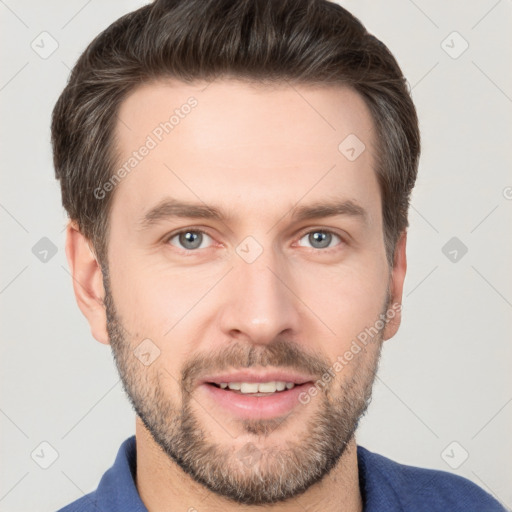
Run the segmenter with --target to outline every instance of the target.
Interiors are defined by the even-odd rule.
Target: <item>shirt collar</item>
[[[132,436],[123,442],[119,449],[117,456],[113,465],[103,476],[97,488],[97,501],[99,510],[115,512],[124,512],[129,510],[132,512],[148,512],[139,495],[135,484],[136,470],[136,443],[135,436]]]

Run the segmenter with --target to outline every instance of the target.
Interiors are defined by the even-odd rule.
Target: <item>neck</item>
[[[240,505],[221,496],[214,494],[187,474],[171,459],[162,450],[149,433],[137,416],[136,421],[136,445],[137,461],[136,484],[139,495],[149,512],[160,512],[164,510],[169,512],[184,511],[234,512],[241,510],[245,512],[260,512],[264,510],[274,512],[284,512],[302,510],[322,510],[322,512],[362,512],[363,506],[359,485],[356,440],[352,438],[339,461],[329,474],[302,494],[283,503],[278,503],[262,506],[254,506]]]

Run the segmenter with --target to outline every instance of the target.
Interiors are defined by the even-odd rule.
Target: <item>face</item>
[[[362,99],[350,89],[250,85],[228,80],[205,85],[164,82],[146,85],[133,92],[121,105],[117,130],[119,168],[137,153],[116,186],[110,215],[109,266],[104,283],[108,335],[126,392],[146,429],[171,460],[213,492],[240,503],[259,504],[278,502],[299,494],[327,475],[343,454],[368,403],[383,340],[395,333],[381,322],[402,287],[386,263],[379,189],[374,169],[375,134],[371,116]],[[373,329],[364,343],[360,333]]]

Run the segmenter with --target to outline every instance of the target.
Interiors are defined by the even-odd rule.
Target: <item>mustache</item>
[[[283,340],[278,340],[264,346],[247,345],[238,342],[230,343],[229,347],[205,354],[199,354],[189,360],[185,365],[182,371],[181,386],[186,391],[191,390],[195,382],[206,374],[213,372],[221,372],[232,369],[245,369],[255,367],[263,367],[284,368],[321,377],[329,368],[329,361],[320,353],[307,351],[301,346],[294,342]]]

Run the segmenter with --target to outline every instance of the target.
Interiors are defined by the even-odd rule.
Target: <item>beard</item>
[[[135,411],[154,440],[168,457],[195,481],[206,487],[209,491],[239,504],[262,505],[283,502],[299,495],[328,475],[342,457],[371,401],[371,392],[378,368],[382,344],[383,329],[349,362],[353,369],[345,380],[341,379],[345,368],[320,391],[312,404],[295,407],[291,414],[301,414],[303,407],[315,407],[307,422],[299,422],[303,427],[302,436],[293,441],[286,438],[286,418],[239,420],[245,434],[253,434],[260,437],[240,448],[235,448],[235,441],[229,445],[215,442],[208,434],[208,425],[200,420],[193,406],[195,399],[191,391],[199,378],[209,371],[268,366],[296,369],[321,378],[333,364],[317,355],[306,354],[300,345],[281,339],[265,346],[231,343],[221,352],[193,357],[183,363],[180,379],[174,379],[181,390],[181,405],[172,398],[180,395],[170,390],[169,382],[170,373],[159,365],[145,366],[134,356],[134,349],[141,340],[128,333],[116,311],[111,293],[107,269],[104,273],[105,301],[108,332],[115,362],[126,393]],[[272,432],[280,430],[287,443],[272,446],[259,444],[261,437],[270,438]],[[388,309],[390,299],[389,294],[381,315]]]

